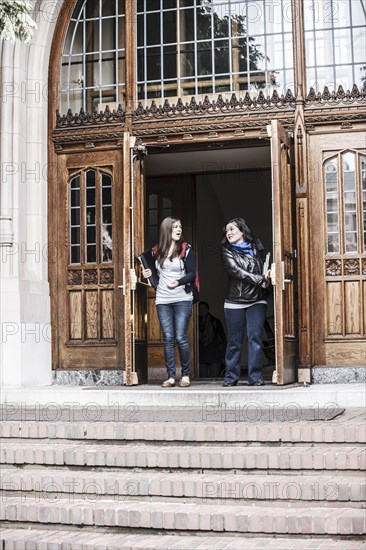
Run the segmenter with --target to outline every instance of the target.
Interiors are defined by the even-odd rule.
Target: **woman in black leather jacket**
[[[223,386],[236,386],[240,378],[241,369],[240,362],[244,332],[245,320],[247,329],[248,347],[248,385],[260,386],[264,385],[262,370],[262,335],[265,318],[267,303],[266,299],[269,273],[263,274],[263,253],[265,253],[260,241],[256,241],[243,218],[233,218],[226,223],[224,229],[224,239],[222,245],[222,262],[228,276],[228,284],[224,308],[227,327],[227,347],[225,359],[226,371]]]

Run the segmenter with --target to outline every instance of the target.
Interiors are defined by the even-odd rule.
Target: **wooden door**
[[[270,129],[271,141],[272,189],[273,211],[273,244],[274,261],[272,281],[275,287],[275,320],[276,364],[277,384],[281,385],[294,382],[296,377],[295,369],[296,353],[294,303],[294,270],[293,247],[292,218],[292,197],[291,174],[290,143],[288,134],[278,121],[272,121]]]
[[[50,256],[50,269],[54,270],[51,289],[53,338],[53,369],[124,369],[124,340],[123,336],[124,314],[122,295],[117,286],[122,283],[124,263],[122,230],[124,217],[122,206],[123,201],[122,152],[116,151],[62,155],[58,156],[58,184],[50,203],[50,235],[54,236],[55,250],[54,258]]]
[[[365,131],[348,130],[341,132],[310,134],[309,139],[309,178],[311,245],[312,268],[311,273],[313,336],[312,340],[315,365],[363,367],[366,362],[366,160]]]
[[[146,233],[146,243],[147,247],[153,246],[159,240],[159,227],[162,220],[169,215],[178,218],[182,221],[184,239],[193,245],[193,228],[194,180],[193,176],[167,176],[169,177],[148,178],[146,185],[146,218],[147,222]],[[165,371],[163,340],[155,304],[155,291],[150,288],[147,295],[148,349],[149,379],[159,378],[164,375]],[[194,322],[191,321],[189,329],[189,337],[191,353],[191,376],[194,376],[194,347]],[[155,377],[153,369],[157,370]],[[177,367],[180,362],[177,358]]]

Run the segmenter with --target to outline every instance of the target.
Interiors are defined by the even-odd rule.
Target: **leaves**
[[[34,31],[37,27],[31,16],[33,10],[32,6],[29,2],[22,0],[0,0],[0,35],[2,39],[14,42],[18,39],[23,42],[28,43],[31,41]]]

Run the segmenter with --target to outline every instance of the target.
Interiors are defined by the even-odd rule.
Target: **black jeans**
[[[262,370],[263,362],[263,353],[262,355],[263,344],[262,340],[266,309],[266,304],[255,304],[247,308],[239,309],[232,309],[224,308],[227,327],[227,337],[228,341],[225,359],[226,365],[225,381],[232,383],[237,382],[240,378],[241,369],[240,362],[245,322],[246,323],[248,342],[248,385],[263,380]]]

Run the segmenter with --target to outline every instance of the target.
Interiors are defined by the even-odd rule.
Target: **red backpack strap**
[[[158,246],[159,245],[155,244],[152,249],[152,256],[155,256],[157,252],[158,248]]]
[[[190,246],[187,242],[183,242],[182,245],[182,249],[180,255],[180,259],[181,257],[184,261],[186,257]]]

